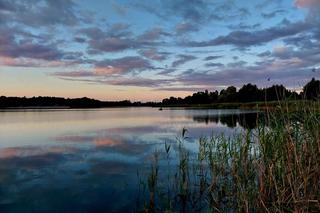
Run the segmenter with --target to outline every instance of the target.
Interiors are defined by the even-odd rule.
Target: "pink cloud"
[[[94,73],[99,76],[101,76],[113,74],[120,74],[125,71],[124,70],[124,69],[120,67],[106,66],[108,67],[99,67],[95,68],[95,69]]]
[[[120,141],[119,141],[109,138],[98,138],[94,140],[94,143],[96,147],[109,147],[118,146],[124,144]]]
[[[305,8],[320,7],[320,1],[318,0],[296,0],[295,3],[296,6],[298,7]]]

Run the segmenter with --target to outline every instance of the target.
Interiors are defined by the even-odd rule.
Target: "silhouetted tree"
[[[219,102],[236,102],[237,100],[237,91],[236,87],[232,86],[229,86],[229,87],[220,91],[219,100]]]
[[[315,100],[320,98],[320,81],[313,78],[312,79],[312,80],[306,84],[303,88],[303,95],[306,99]]]
[[[238,101],[242,102],[246,102],[261,101],[263,96],[262,95],[262,91],[258,89],[258,87],[249,83],[249,84],[244,85],[239,91],[238,94]]]
[[[84,97],[82,98],[68,99],[57,97],[40,97],[42,96],[29,98],[23,97],[10,97],[0,96],[0,108],[17,107],[58,107],[81,108],[95,108],[102,107],[125,106],[141,106],[142,104],[138,102],[136,103],[132,103],[128,100],[120,101],[101,101]]]
[[[296,99],[298,98],[298,94],[289,90],[288,90],[282,85],[272,85],[274,86],[264,89],[263,88],[263,92],[265,96],[266,101],[274,101],[279,100],[292,99]]]

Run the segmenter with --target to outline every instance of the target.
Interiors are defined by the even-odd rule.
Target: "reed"
[[[299,105],[295,110],[292,106],[281,105],[275,110],[267,111],[263,119],[257,119],[258,127],[253,130],[244,130],[230,137],[223,135],[213,135],[209,137],[203,137],[198,140],[198,152],[187,151],[184,143],[187,137],[187,130],[183,128],[181,136],[177,137],[177,144],[166,144],[162,155],[156,152],[148,179],[149,207],[145,208],[144,212],[209,212],[213,211],[220,212],[320,212],[320,116],[317,102],[313,107],[308,102],[308,106],[301,109]],[[161,178],[164,174],[165,178]]]

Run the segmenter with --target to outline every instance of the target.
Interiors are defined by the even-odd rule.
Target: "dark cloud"
[[[245,61],[236,61],[238,62],[228,63],[227,66],[230,67],[242,67],[248,63]]]
[[[94,50],[89,53],[93,53],[110,52],[114,52],[126,50],[132,48],[137,48],[138,46],[137,47],[138,44],[133,41],[129,39],[125,39],[113,37],[109,37],[95,40],[93,39],[89,41],[90,49],[90,50]]]
[[[74,41],[80,43],[85,43],[87,40],[85,38],[81,37],[76,37],[75,36]]]
[[[140,54],[145,57],[152,60],[158,61],[162,61],[166,59],[167,59],[167,57],[171,54],[168,52],[160,52],[155,49],[156,48],[153,48],[149,49],[144,49],[139,51]]]
[[[170,15],[175,15],[173,14],[180,15],[185,20],[189,20],[193,22],[200,22],[207,18],[203,15],[208,13],[209,6],[205,0],[194,0],[190,1],[178,0],[174,1],[168,0],[163,0],[162,2],[161,0],[162,6],[165,10],[165,14]]]
[[[218,72],[210,73],[206,72],[198,73],[194,73],[180,76],[177,80],[181,82],[185,85],[203,85],[213,86],[222,85],[229,86],[227,85],[241,86],[246,83],[254,83],[260,85],[260,86],[270,84],[284,84],[290,86],[305,82],[311,78],[315,74],[309,70],[309,72],[306,72],[305,64],[292,60],[276,60],[278,61],[268,62],[255,66],[240,67],[228,68],[222,70]],[[266,81],[269,78],[274,79],[270,82]]]
[[[160,18],[149,17],[146,26],[140,27],[140,20],[137,26],[135,21],[128,20],[129,11],[125,4],[111,1],[110,6],[116,13],[115,18],[123,17],[114,21],[125,20],[129,22],[111,22],[111,19],[95,20],[95,14],[81,11],[76,1],[68,0],[31,0],[27,2],[20,0],[0,0],[0,64],[10,66],[36,67],[45,66],[65,66],[74,65],[71,72],[56,72],[51,75],[70,80],[80,80],[85,82],[115,85],[125,85],[161,88],[181,89],[185,86],[197,88],[207,87],[211,84],[225,85],[234,83],[239,85],[249,81],[261,83],[269,76],[275,79],[284,80],[287,74],[292,80],[309,77],[303,71],[310,70],[314,67],[319,67],[320,32],[319,27],[320,5],[318,0],[295,0],[296,8],[283,8],[281,1],[272,0],[260,1],[259,11],[251,11],[247,8],[243,8],[237,1],[179,0],[164,0],[152,2],[144,1],[130,3]],[[290,16],[277,25],[269,21],[264,29],[265,24],[261,20],[275,17],[287,11],[291,14],[300,8],[304,8],[306,17],[293,22]],[[203,60],[196,69],[192,67],[181,74],[181,65],[198,58]],[[265,46],[261,49],[254,49],[255,46],[262,45],[272,41],[281,39],[282,46]],[[143,71],[151,71],[154,79],[141,78]],[[233,47],[221,47],[226,54],[219,52],[216,46],[229,45]],[[247,62],[243,61],[237,56],[240,50]],[[226,62],[213,61],[222,57],[226,58]],[[252,57],[252,52],[257,52],[251,62],[246,56]],[[161,75],[161,79],[166,77],[171,79],[161,80],[157,79],[156,75]],[[247,17],[257,15],[257,21],[253,18],[248,21]],[[181,88],[169,86],[173,83],[177,83]],[[77,47],[80,52],[71,52]],[[94,19],[96,23],[87,23]],[[191,32],[199,32],[199,36]],[[110,18],[115,14],[110,12]],[[193,40],[196,38],[205,40]]]
[[[130,30],[130,25],[126,23],[116,23],[109,26],[109,27],[107,32],[108,36],[115,37],[127,37],[131,35],[132,34]]]
[[[104,32],[104,31],[97,27],[87,27],[89,28],[85,28],[81,29],[78,31],[79,33],[84,35],[91,39],[95,39],[95,40],[99,39],[103,39],[103,38],[108,36],[106,32]]]
[[[5,57],[16,58],[23,57],[36,59],[53,60],[63,59],[63,52],[57,49],[55,44],[38,43],[31,39],[27,39],[21,40],[16,39],[17,31],[13,28],[8,28],[0,28],[0,35],[1,33],[0,42],[0,56]]]
[[[204,58],[204,61],[208,61],[218,59],[224,57],[220,55],[215,55],[213,56],[206,56],[208,57]]]
[[[247,24],[243,22],[238,23],[240,24],[233,24],[228,26],[228,28],[232,29],[233,30],[237,29],[242,30],[252,30],[257,28],[261,26],[261,24],[260,23],[249,25],[251,24]]]
[[[127,56],[129,57],[125,57],[117,59],[111,59],[113,60],[107,59],[102,61],[98,61],[95,65],[96,70],[96,74],[100,75],[119,74],[124,74],[130,72],[140,72],[149,69],[154,69],[154,68],[150,63],[149,61],[140,57],[136,56]]]
[[[218,21],[225,20],[231,20],[237,18],[242,18],[246,17],[252,13],[246,8],[240,8],[235,5],[233,1],[218,1],[196,0],[188,0],[190,1],[182,0],[174,0],[176,1],[168,0],[164,0],[150,4],[147,2],[135,1],[134,6],[141,9],[162,19],[166,20],[169,18],[174,18],[179,17],[183,20],[189,23],[198,23],[196,24],[205,23],[214,20]],[[187,26],[182,26],[180,27],[184,28]]]
[[[159,75],[167,75],[171,74],[177,70],[178,69],[172,68],[163,68],[165,69],[161,69],[163,70],[157,73]]]
[[[267,13],[261,13],[261,16],[267,19],[273,18],[277,16],[278,14],[282,14],[286,12],[286,11],[282,9],[280,9]]]
[[[162,28],[157,27],[155,28],[154,28],[145,32],[137,38],[142,42],[147,41],[153,41],[158,40],[162,37],[160,36],[170,36],[170,33],[165,32]]]
[[[186,63],[186,62],[191,61],[196,59],[198,58],[192,55],[187,55],[181,54],[177,56],[178,58],[178,59],[172,62],[172,67],[176,67]]]
[[[245,47],[255,45],[260,45],[267,42],[277,39],[295,35],[304,31],[309,30],[315,26],[315,24],[304,21],[298,21],[300,22],[291,23],[284,25],[272,27],[263,30],[253,31],[234,31],[225,36],[219,36],[212,40],[199,42],[192,41],[190,42],[185,42],[184,45],[192,47],[204,47],[208,46],[227,45],[232,45],[240,47]]]
[[[196,25],[189,22],[182,22],[184,23],[180,23],[175,26],[175,30],[178,35],[181,35],[185,33],[198,31],[199,30],[199,26]]]
[[[30,0],[32,1],[8,0],[0,0],[0,17],[4,18],[7,22],[17,22],[28,26],[37,27],[42,26],[46,27],[47,26],[59,24],[66,25],[73,25],[78,23],[79,19],[78,14],[81,14],[76,9],[76,4],[71,0],[50,0],[38,1]]]
[[[127,29],[122,25],[118,24],[116,25],[111,26],[109,31],[104,31],[101,29],[97,27],[93,27],[85,28],[79,30],[79,33],[86,36],[89,40],[88,42],[89,46],[89,53],[93,54],[91,53],[97,54],[103,52],[111,52],[122,51],[127,49],[137,47],[135,46],[139,45],[130,38],[127,38],[120,35],[126,35],[127,37],[128,33],[123,29]]]
[[[115,52],[122,51],[130,49],[135,49],[135,50],[157,46],[161,44],[160,39],[165,36],[170,36],[170,34],[166,32],[161,28],[154,28],[147,31],[138,36],[134,37],[128,30],[129,25],[119,23],[111,26],[108,31],[103,31],[101,28],[95,27],[84,28],[78,31],[83,35],[89,38],[88,45],[89,43],[89,48],[88,53],[93,54],[99,54],[105,52]]]
[[[222,67],[225,65],[221,63],[206,63],[205,66],[208,67]]]
[[[262,52],[258,54],[257,55],[257,56],[262,57],[270,56],[271,54],[271,52],[269,51],[266,51]]]

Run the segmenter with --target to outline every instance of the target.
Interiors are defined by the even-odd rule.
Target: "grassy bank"
[[[311,107],[320,110],[320,105],[319,101],[296,100],[287,100],[285,101],[276,101],[260,102],[238,103],[225,103],[203,104],[195,104],[173,105],[159,105],[159,107],[167,108],[165,107],[171,108],[180,107],[194,109],[254,109],[267,110],[267,109],[271,110],[279,108],[294,109],[299,109],[299,110],[306,107],[311,108]]]
[[[148,212],[243,212],[320,212],[320,118],[319,111],[312,105],[306,104],[299,110],[291,110],[285,105],[281,106],[278,110],[266,113],[266,118],[263,123],[258,123],[258,127],[254,130],[246,130],[231,137],[223,135],[199,138],[199,148],[197,152],[188,151],[184,145],[188,131],[184,129],[176,144],[166,144],[163,150],[157,151],[153,157],[150,173],[141,178],[140,184],[145,186],[145,196],[143,211]]]

